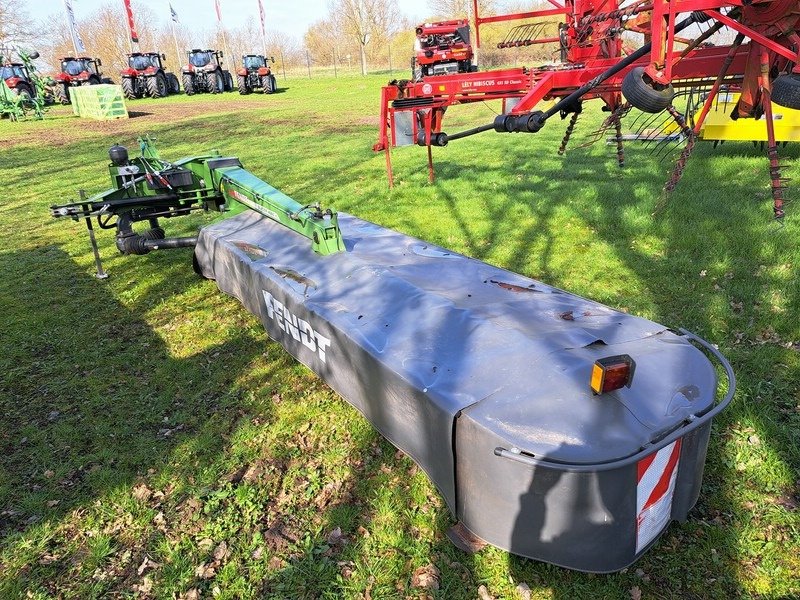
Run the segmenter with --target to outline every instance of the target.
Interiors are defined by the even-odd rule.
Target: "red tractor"
[[[189,63],[183,68],[182,77],[184,90],[187,95],[192,95],[199,92],[220,93],[233,90],[233,80],[230,72],[222,68],[221,60],[223,56],[223,51],[193,49],[188,53]]]
[[[143,53],[135,52],[127,55],[128,59],[128,67],[121,71],[121,84],[125,97],[129,99],[135,99],[147,96],[154,98],[164,97],[170,94],[176,94],[180,92],[180,87],[178,79],[173,73],[166,72],[161,61],[166,60],[165,55],[154,52]]]
[[[417,81],[424,77],[477,71],[477,66],[472,64],[474,55],[470,40],[470,29],[468,21],[462,19],[423,24],[416,27],[415,55],[412,59],[412,80]]]
[[[277,90],[276,79],[268,65],[270,61],[274,64],[275,60],[274,57],[269,59],[262,55],[251,55],[242,55],[242,61],[243,67],[237,71],[238,85],[239,93],[243,95],[248,94],[257,89],[261,88],[264,94],[271,94]]]
[[[69,89],[72,86],[85,85],[95,85],[103,83],[111,83],[111,80],[103,78],[99,68],[102,64],[100,58],[78,57],[65,57],[61,59],[61,72],[55,76],[56,84],[54,88],[54,93],[56,100],[62,104],[70,104]]]
[[[11,92],[18,96],[24,101],[30,103],[36,94],[36,88],[26,66],[22,63],[14,63],[2,62],[0,65],[0,76],[5,82]]]

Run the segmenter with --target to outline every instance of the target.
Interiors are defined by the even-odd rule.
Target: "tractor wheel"
[[[225,85],[224,91],[228,92],[229,91],[233,91],[234,87],[233,82],[233,77],[229,71],[223,71],[224,75]]]
[[[59,83],[53,87],[53,91],[56,101],[63,105],[70,105],[69,88],[68,84],[64,83]]]
[[[225,85],[224,77],[221,70],[217,70],[212,73],[208,74],[207,81],[207,91],[213,94],[223,93]]]
[[[180,85],[178,79],[175,74],[171,73],[167,73],[166,76],[167,84],[170,94],[180,94]]]
[[[188,97],[195,94],[194,80],[192,74],[184,73],[182,77],[183,81],[183,87],[185,92]]]
[[[133,78],[125,77],[121,79],[121,87],[124,95],[126,99],[136,99],[137,97]]]
[[[277,89],[276,80],[274,76],[270,74],[262,78],[262,82],[263,90],[265,94],[270,94],[274,93]]]
[[[773,81],[771,96],[772,101],[783,107],[796,110],[800,108],[800,74],[793,74],[785,74],[778,77]]]
[[[154,76],[149,77],[146,79],[147,93],[152,98],[160,98],[168,95],[168,90],[166,80],[163,73],[159,72]]]
[[[665,109],[672,104],[674,96],[674,90],[671,84],[659,90],[654,88],[653,85],[644,79],[644,67],[636,67],[629,72],[623,80],[621,88],[622,93],[627,101],[636,108],[644,112],[651,113],[658,113]]]
[[[244,95],[248,94],[252,91],[248,85],[247,77],[239,75],[237,78],[237,82],[238,90],[240,95]]]
[[[21,84],[14,88],[12,92],[20,98],[20,104],[25,108],[32,108],[34,104],[33,102],[31,90],[26,86]]]

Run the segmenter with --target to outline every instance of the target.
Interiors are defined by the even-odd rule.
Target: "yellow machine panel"
[[[720,93],[714,102],[699,132],[699,139],[714,141],[719,140],[742,141],[767,141],[767,132],[766,121],[764,116],[757,120],[752,118],[733,120],[730,115],[739,99],[739,93]],[[775,137],[777,142],[788,141],[795,142],[800,141],[800,110],[789,109],[772,103]],[[698,119],[703,106],[696,111],[694,118]]]

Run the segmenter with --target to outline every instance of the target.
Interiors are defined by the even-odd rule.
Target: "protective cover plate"
[[[339,221],[347,251],[324,257],[313,253],[308,240],[268,219],[249,211],[202,229],[196,250],[196,262],[203,275],[216,280],[221,290],[236,297],[263,322],[269,334],[361,411],[386,438],[409,454],[427,472],[455,513],[456,493],[454,443],[457,418],[467,418],[511,448],[559,462],[602,463],[629,456],[682,424],[688,415],[711,409],[716,387],[715,371],[702,353],[686,341],[656,324],[340,212]],[[633,386],[595,397],[589,389],[591,365],[599,357],[628,353],[637,361]]]

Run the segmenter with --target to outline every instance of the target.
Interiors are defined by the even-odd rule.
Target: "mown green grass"
[[[396,186],[388,190],[382,154],[373,154],[381,78],[289,79],[286,92],[270,96],[180,97],[129,104],[141,117],[100,127],[71,117],[69,109],[55,108],[45,122],[0,123],[0,175],[4,193],[0,208],[0,396],[2,414],[0,468],[0,597],[79,598],[137,595],[170,598],[197,592],[227,598],[402,597],[475,598],[481,584],[496,598],[515,598],[517,583],[526,582],[535,598],[631,598],[676,598],[789,597],[800,594],[800,435],[798,205],[789,205],[784,227],[772,223],[766,159],[748,144],[699,145],[676,192],[666,197],[661,191],[671,165],[630,144],[625,169],[619,169],[613,149],[600,144],[555,155],[564,127],[553,122],[537,136],[487,134],[434,151],[438,180],[429,185],[421,148],[394,150]],[[109,233],[99,235],[103,260],[112,278],[98,282],[83,224],[50,220],[48,205],[106,187],[105,151],[115,141],[134,147],[138,133],[156,134],[163,156],[171,158],[215,148],[239,156],[246,167],[301,202],[319,202],[674,327],[686,327],[717,344],[735,366],[740,386],[733,404],[715,422],[701,497],[687,524],[673,524],[657,545],[625,573],[591,576],[515,557],[491,548],[470,557],[453,548],[443,534],[453,520],[427,478],[339,397],[266,337],[260,324],[235,301],[192,274],[189,250],[121,258]],[[480,105],[449,111],[446,131],[488,120],[494,107]],[[412,588],[413,571],[431,564],[440,570],[439,590]],[[603,118],[594,108],[582,116],[573,144],[584,142]],[[214,217],[201,215],[168,224],[171,234],[188,233]],[[798,178],[797,148],[784,149],[787,176]]]

